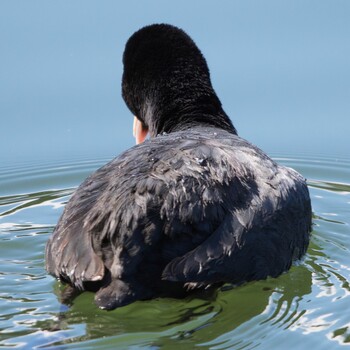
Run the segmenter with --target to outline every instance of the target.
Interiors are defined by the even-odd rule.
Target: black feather
[[[228,282],[236,283],[275,276],[290,268],[293,260],[301,257],[307,249],[311,227],[311,204],[305,180],[293,170],[278,165],[259,149],[238,136],[211,85],[208,68],[204,58],[194,43],[181,29],[167,25],[153,25],[140,30],[129,39],[124,55],[123,96],[131,111],[150,129],[151,139],[128,150],[94,173],[82,183],[70,200],[46,247],[46,265],[48,272],[78,289],[96,291],[96,304],[102,308],[110,309],[125,305],[135,300],[164,295],[183,296],[188,288],[203,288],[210,285]]]

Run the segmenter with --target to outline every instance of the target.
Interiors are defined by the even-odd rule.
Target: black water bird
[[[124,70],[122,82],[122,94],[127,105],[135,116],[134,133],[138,144],[120,155],[88,177],[75,192],[67,205],[46,247],[46,266],[48,272],[78,290],[92,290],[96,292],[95,301],[100,308],[111,309],[139,300],[165,295],[184,296],[189,289],[202,289],[228,282],[236,284],[278,275],[290,268],[293,260],[301,258],[308,246],[311,227],[311,208],[309,194],[304,178],[295,171],[277,164],[258,148],[238,136],[211,84],[207,63],[197,46],[185,32],[171,25],[157,24],[145,27],[133,34],[127,43],[123,57]],[[151,139],[144,141],[148,132]]]

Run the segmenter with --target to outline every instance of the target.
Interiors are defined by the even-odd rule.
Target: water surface
[[[96,1],[92,0],[58,1],[33,0],[29,1],[0,1],[0,112],[2,136],[0,140],[0,348],[77,349],[173,349],[277,349],[286,347],[300,349],[330,349],[350,344],[349,287],[350,277],[350,161],[349,157],[350,103],[350,2],[346,0],[331,1],[323,0],[295,1],[221,0],[219,4],[210,0],[169,2],[161,0]],[[304,259],[279,278],[250,283],[237,288],[220,291],[213,298],[176,300],[162,299],[136,303],[112,312],[103,312],[95,307],[92,294],[86,293],[80,296],[71,308],[61,305],[58,297],[61,286],[44,271],[44,252],[45,244],[74,189],[87,175],[110,159],[106,154],[115,154],[131,145],[132,117],[121,98],[122,53],[126,41],[133,32],[145,25],[161,22],[171,23],[182,28],[191,35],[207,59],[214,87],[240,135],[267,151],[273,152],[275,160],[299,170],[307,178],[312,198],[314,230],[310,246]]]
[[[350,343],[350,261],[349,257],[350,243],[350,159],[338,158],[275,155],[274,159],[285,165],[293,167],[307,177],[312,199],[314,228],[310,246],[304,259],[293,266],[291,270],[277,278],[254,282],[235,288],[224,288],[215,295],[188,298],[183,300],[165,299],[138,302],[110,312],[99,310],[93,302],[93,294],[85,293],[79,296],[70,308],[59,302],[59,292],[62,286],[44,271],[44,252],[45,244],[74,189],[88,174],[108,161],[106,158],[83,160],[41,162],[13,163],[0,169],[0,346],[7,348],[74,349],[156,349],[160,348],[203,349],[265,349],[280,348],[282,343],[291,348],[307,349],[311,346],[318,349],[329,349]]]

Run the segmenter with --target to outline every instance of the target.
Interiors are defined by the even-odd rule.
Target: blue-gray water
[[[285,1],[223,0],[219,2],[194,0],[164,1],[82,1],[7,0],[0,2],[0,336],[0,347],[10,348],[151,349],[193,349],[275,349],[287,346],[299,349],[331,349],[350,344],[350,160],[349,156],[350,144],[350,2],[345,0],[329,1]],[[214,86],[240,134],[266,151],[282,164],[293,167],[307,177],[312,198],[314,231],[306,257],[280,278],[250,283],[231,290],[219,291],[216,297],[210,300],[192,299],[179,300],[163,299],[136,303],[112,312],[97,310],[89,293],[82,294],[70,308],[61,305],[58,298],[60,285],[44,271],[44,250],[45,244],[74,188],[90,173],[133,144],[131,133],[132,117],[120,97],[121,57],[125,41],[138,27],[155,22],[167,22],[184,28],[195,40],[208,60]]]

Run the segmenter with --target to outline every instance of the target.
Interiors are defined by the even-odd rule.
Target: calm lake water
[[[32,1],[0,1],[0,115],[1,123],[0,152],[0,348],[47,349],[271,349],[331,349],[350,344],[350,141],[349,137],[350,123],[350,0],[293,0],[221,0],[220,4],[210,0],[179,0],[175,2],[160,0],[97,1],[93,0],[55,1],[36,0]],[[58,301],[61,287],[44,269],[44,247],[73,191],[86,176],[131,145],[132,118],[121,97],[122,55],[126,41],[133,32],[145,25],[161,22],[171,23],[184,29],[197,43],[208,62],[214,87],[240,135],[269,153],[282,164],[293,167],[307,177],[312,198],[314,229],[309,249],[304,259],[279,278],[250,283],[233,289],[226,288],[210,298],[160,299],[136,303],[111,312],[101,311],[93,304],[93,294],[83,293],[69,309]]]
[[[87,293],[81,294],[70,308],[59,302],[59,292],[62,286],[44,271],[44,250],[46,241],[52,232],[65,204],[78,184],[91,172],[105,163],[110,159],[93,159],[46,163],[34,162],[13,164],[0,167],[0,347],[8,348],[43,349],[193,349],[278,349],[283,343],[294,349],[331,349],[343,345],[350,345],[350,214],[350,160],[339,158],[288,156],[274,155],[274,159],[285,165],[293,167],[307,177],[312,199],[314,228],[310,246],[304,259],[293,266],[290,271],[275,279],[249,283],[236,288],[226,288],[207,298],[189,298],[182,300],[166,299],[138,302],[110,312],[99,310],[93,302],[93,294]]]

